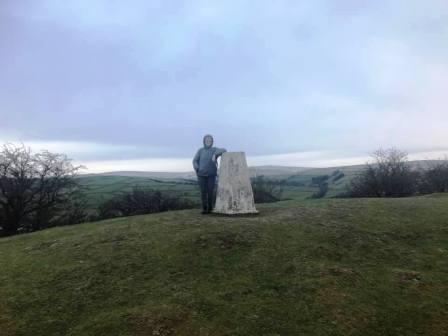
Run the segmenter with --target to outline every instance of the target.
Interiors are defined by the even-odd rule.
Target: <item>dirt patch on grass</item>
[[[160,307],[159,311],[151,310],[151,311],[133,314],[129,316],[129,320],[132,326],[136,336],[164,336],[187,335],[193,335],[193,334],[190,324],[191,318],[190,314],[175,307]]]
[[[351,268],[342,267],[338,267],[334,266],[336,267],[331,267],[325,270],[321,271],[321,275],[326,276],[324,275],[343,276],[352,276],[356,274],[354,270]]]
[[[397,279],[400,283],[419,283],[423,281],[423,276],[418,272],[410,270],[395,270],[395,275]]]
[[[358,331],[367,328],[372,318],[373,312],[357,310],[353,310],[350,304],[351,299],[350,295],[333,286],[328,287],[324,287],[318,290],[317,297],[318,302],[326,308],[322,310],[327,312],[327,318],[329,323],[345,334],[351,334],[355,331]]]
[[[347,298],[347,294],[344,293],[335,287],[321,287],[317,292],[317,298],[320,303],[327,306],[335,307],[340,305]]]
[[[5,307],[0,304],[0,335],[3,336],[15,336],[16,334],[16,327],[14,322],[8,313]]]
[[[40,242],[36,244],[29,246],[25,247],[24,250],[26,252],[42,251],[55,248],[60,246],[62,244],[58,241],[56,240],[52,240],[50,241],[46,241]]]
[[[203,249],[212,247],[218,248],[224,250],[231,250],[235,248],[247,247],[251,247],[258,240],[258,235],[253,231],[234,232],[228,231],[221,232],[205,234],[201,235],[194,240],[194,245],[199,248]]]
[[[431,320],[426,330],[426,335],[437,336],[445,336],[447,335],[448,327],[448,312],[437,314],[431,319]]]
[[[96,242],[98,244],[118,244],[128,239],[129,238],[124,235],[115,235],[105,239],[101,239]]]

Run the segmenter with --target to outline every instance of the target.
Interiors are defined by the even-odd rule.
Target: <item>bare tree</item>
[[[408,155],[406,152],[393,148],[385,150],[381,149],[376,151],[371,155],[374,160],[374,163],[367,163],[366,169],[358,176],[351,181],[349,194],[354,197],[400,197],[412,195],[417,191],[417,187],[419,176],[418,172],[412,170],[408,162]]]
[[[445,159],[441,159],[430,162],[427,168],[423,170],[422,175],[422,181],[420,189],[421,193],[447,192],[448,192],[448,158],[445,157]]]
[[[34,154],[22,144],[21,146],[6,144],[0,154],[0,232],[4,235],[11,235],[21,232],[37,231],[43,228],[67,223],[67,218],[73,216],[74,207],[79,214],[75,200],[79,187],[75,176],[82,166],[73,166],[70,160],[63,154],[56,154],[45,151]]]

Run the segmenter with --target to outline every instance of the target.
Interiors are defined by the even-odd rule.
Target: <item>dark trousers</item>
[[[216,179],[216,175],[212,175],[214,176],[198,176],[198,181],[201,194],[202,206],[203,210],[205,211],[209,211],[209,212],[213,210],[214,192]]]

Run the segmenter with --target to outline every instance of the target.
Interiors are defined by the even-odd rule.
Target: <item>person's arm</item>
[[[217,148],[216,152],[215,153],[216,158],[217,158],[227,151],[225,148]]]
[[[223,154],[223,153],[227,152],[227,150],[223,148],[216,148],[215,152],[212,158],[212,160],[216,162],[217,158]]]
[[[198,150],[195,156],[194,157],[193,162],[193,166],[196,173],[198,172],[199,168],[200,152],[202,150]]]

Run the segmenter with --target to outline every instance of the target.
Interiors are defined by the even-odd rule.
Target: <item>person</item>
[[[213,208],[213,198],[217,172],[217,158],[227,151],[226,149],[213,147],[214,140],[212,135],[208,134],[203,137],[203,147],[198,150],[193,160],[193,166],[196,173],[201,194],[202,208],[202,214],[206,214],[211,212]]]

